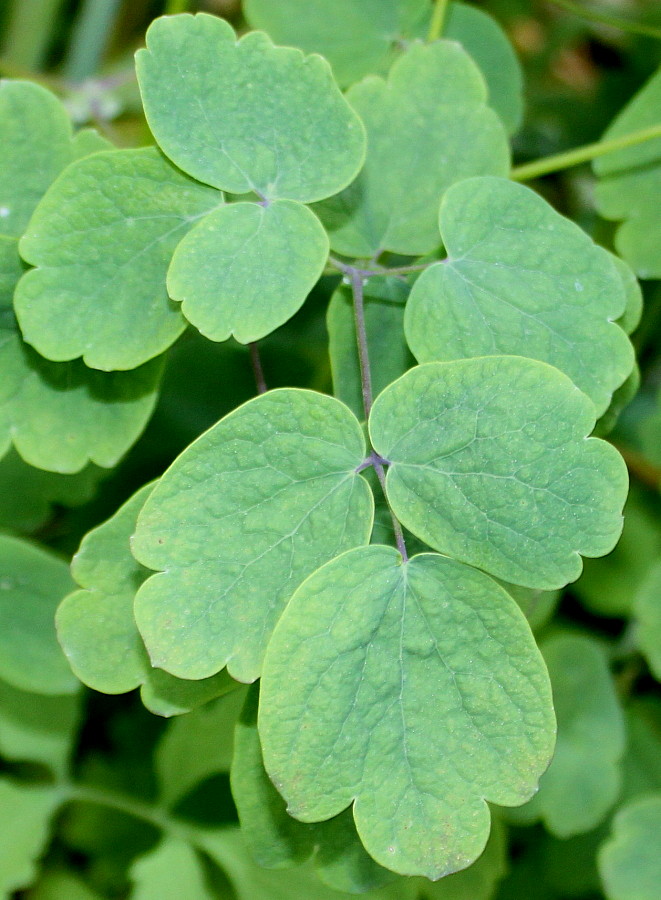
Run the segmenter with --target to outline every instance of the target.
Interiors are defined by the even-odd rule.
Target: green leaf
[[[516,603],[488,576],[438,554],[420,554],[404,565],[396,550],[381,545],[351,550],[321,568],[303,583],[284,612],[267,650],[262,681],[259,724],[266,768],[294,816],[305,822],[322,820],[343,811],[352,801],[357,830],[367,850],[381,865],[400,873],[437,879],[467,866],[481,854],[490,831],[487,801],[516,806],[530,797],[552,754],[555,728],[548,676],[528,626]]]
[[[50,821],[59,801],[57,790],[50,787],[23,786],[6,779],[0,779],[0,807],[5,822],[9,826],[5,829],[0,846],[0,893],[4,898],[17,889],[28,886],[36,876],[35,860],[40,856],[49,837]]]
[[[547,362],[567,374],[578,387],[594,401],[598,414],[605,412],[614,391],[631,372],[634,362],[633,349],[623,330],[613,321],[623,314],[627,299],[621,273],[608,253],[596,245],[577,225],[555,212],[543,198],[525,186],[491,177],[466,180],[453,186],[443,198],[438,223],[449,258],[431,267],[417,279],[407,305],[405,326],[408,343],[419,362],[508,354],[523,356]]]
[[[332,78],[329,65],[317,56],[306,57],[298,50],[274,47],[264,33],[249,33],[239,40],[228,22],[207,14],[164,17],[156,20],[147,31],[147,49],[137,52],[136,67],[147,120],[160,147],[177,166],[201,181],[236,194],[253,191],[268,199],[285,198],[309,202],[337,193],[355,177],[364,159],[365,137],[359,119],[349,108]]]
[[[228,828],[205,834],[203,840],[205,850],[227,875],[236,893],[237,900],[337,900],[342,896],[347,897],[344,892],[340,893],[320,883],[311,863],[282,871],[264,869],[255,864],[248,851],[242,833],[237,829]],[[396,882],[395,884],[369,893],[370,900],[417,900],[416,886],[410,882]]]
[[[52,553],[17,538],[0,536],[0,677],[16,688],[40,694],[55,695],[76,693],[80,683],[72,674],[55,637],[54,615],[57,604],[73,585],[67,564]]]
[[[37,208],[20,243],[21,255],[36,268],[22,277],[13,302],[25,340],[46,357],[59,362],[82,357],[89,366],[103,370],[132,369],[167,349],[186,327],[178,307],[168,299],[165,285],[167,269],[174,249],[196,220],[223,202],[218,192],[198,183],[177,170],[154,148],[102,152],[74,163],[55,182]]]
[[[661,544],[661,504],[657,498],[634,483],[624,508],[624,528],[620,539],[614,550],[602,559],[586,560],[583,573],[572,589],[587,609],[600,616],[623,617],[630,615],[635,596],[640,590],[658,557]]]
[[[368,542],[372,525],[373,499],[366,481],[355,472],[365,457],[364,437],[357,420],[340,401],[309,391],[282,388],[257,397],[231,413],[189,446],[164,475],[140,514],[132,548],[139,562],[161,572],[147,580],[136,596],[135,616],[153,664],[180,677],[192,679],[208,677],[227,664],[230,674],[242,681],[252,681],[259,675],[264,648],[281,611],[300,582],[319,566],[342,551]]]
[[[155,755],[155,766],[160,788],[160,801],[167,807],[174,807],[197,785],[210,776],[219,772],[229,773],[232,757],[234,728],[245,698],[245,689],[234,691],[204,706],[170,722],[157,747]]]
[[[92,465],[73,475],[65,475],[49,472],[30,466],[12,448],[0,461],[0,529],[26,533],[34,531],[46,522],[52,514],[52,505],[77,506],[90,502],[104,471]]]
[[[430,9],[428,0],[363,0],[359,4],[353,0],[245,0],[245,16],[253,28],[265,30],[276,43],[296,46],[308,52],[320,53],[327,58],[340,85],[345,87],[369,74],[385,72],[398,42],[425,30],[428,25]]]
[[[657,792],[661,793],[661,704],[656,697],[647,697],[629,704],[627,711],[627,742],[626,751],[622,764],[623,775],[622,780],[621,800],[627,801],[642,794]]]
[[[541,362],[517,357],[488,357],[422,365],[407,372],[376,399],[369,422],[374,450],[390,461],[386,488],[392,508],[403,524],[434,549],[485,570],[509,582],[531,588],[556,589],[577,578],[583,566],[579,554],[595,557],[612,549],[622,529],[621,511],[626,495],[628,478],[625,465],[615,448],[596,438],[585,439],[594,426],[594,405],[559,371]]]
[[[214,900],[215,895],[206,882],[200,859],[189,843],[174,836],[164,838],[154,850],[138,859],[131,867],[130,876],[135,886],[131,894],[131,900],[183,900]]]
[[[101,895],[93,891],[81,880],[70,871],[55,869],[43,873],[38,882],[29,894],[30,900],[102,900]]]
[[[376,395],[409,368],[413,361],[403,334],[404,307],[409,291],[407,284],[398,278],[377,276],[369,279],[364,287],[364,308],[373,390]],[[335,396],[348,405],[359,419],[364,419],[364,412],[360,373],[357,350],[352,294],[347,285],[341,285],[332,295],[327,314],[327,327],[329,335],[329,351]]]
[[[637,328],[640,323],[643,311],[643,296],[640,284],[630,266],[619,257],[614,254],[609,254],[619,273],[625,290],[626,304],[624,311],[617,321],[621,328],[628,334],[632,334]]]
[[[651,568],[634,596],[633,610],[637,623],[637,633],[639,646],[657,680],[661,680],[661,564],[657,561]]]
[[[3,80],[0,84],[0,143],[3,148],[3,162],[0,174],[0,233],[18,238],[22,234],[37,203],[59,173],[73,158],[71,122],[63,106],[52,93],[36,84],[30,82]]]
[[[449,3],[443,30],[445,39],[459,41],[478,66],[487,84],[489,105],[497,112],[510,135],[519,129],[523,116],[523,77],[520,64],[508,37],[497,22],[486,11],[464,3]]]
[[[66,776],[74,740],[77,734],[79,719],[79,702],[76,696],[47,696],[19,690],[0,680],[0,754],[7,759],[18,761],[27,760],[40,763],[48,767],[61,778]]]
[[[561,596],[561,591],[545,591],[526,588],[504,582],[500,582],[504,588],[517,603],[525,616],[533,632],[539,630],[552,618]]]
[[[642,798],[627,805],[618,812],[613,823],[613,836],[601,848],[598,859],[600,873],[608,900],[657,900],[661,881],[661,856],[658,851],[661,840],[661,793]]]
[[[470,867],[460,872],[448,876],[433,884],[426,883],[421,886],[421,895],[424,900],[491,900],[497,885],[507,872],[507,844],[505,830],[500,821],[494,818],[490,835],[483,853]]]
[[[658,200],[661,190],[661,137],[601,156],[592,163],[598,178],[595,195],[598,212],[605,218],[621,222],[614,239],[617,251],[635,271],[639,278],[661,278],[661,263],[658,252],[660,236],[658,212]],[[659,105],[661,101],[661,71],[658,71],[620,112],[603,136],[603,140],[618,138],[659,123]]]
[[[93,128],[83,128],[76,133],[72,142],[73,147],[74,159],[79,159],[98,152],[116,149],[114,145]]]
[[[530,803],[528,812],[542,818],[548,830],[561,839],[589,831],[601,823],[617,798],[621,782],[621,760],[625,747],[624,721],[604,652],[595,641],[587,637],[571,635],[557,635],[543,644],[542,649],[552,681],[554,702],[558,723],[558,736],[555,754],[548,771],[541,778],[539,792]]]
[[[72,575],[83,589],[68,595],[59,605],[56,615],[58,638],[74,672],[88,686],[105,693],[121,693],[141,686],[143,704],[155,714],[168,717],[186,712],[232,689],[236,685],[224,672],[199,682],[182,681],[151,666],[133,616],[133,603],[137,589],[150,573],[131,555],[129,541],[134,531],[138,514],[154,487],[153,482],[142,487],[108,520],[87,534],[72,562]]]
[[[444,192],[454,183],[471,176],[490,174],[506,176],[509,172],[509,152],[505,132],[496,114],[486,106],[486,89],[478,68],[457,43],[442,41],[430,45],[414,44],[394,64],[387,81],[374,76],[351,88],[347,97],[367,126],[368,152],[365,168],[351,186],[337,196],[315,207],[330,234],[333,249],[348,256],[372,257],[384,250],[413,255],[432,252],[439,243],[437,220],[438,205]]]
[[[265,868],[287,868],[301,863],[313,856],[316,871],[320,879],[334,889],[351,893],[370,891],[394,879],[393,874],[380,866],[366,853],[357,834],[350,809],[322,823],[302,823],[288,815],[284,801],[265,772],[257,724],[258,690],[255,685],[250,690],[236,727],[231,775],[232,791],[241,824],[241,832],[255,860]]]
[[[294,201],[279,200],[264,206],[253,203],[228,204],[207,217],[185,237],[174,254],[167,278],[168,291],[173,299],[182,302],[182,312],[210,340],[223,341],[233,336],[241,343],[248,343],[262,338],[287,321],[300,307],[323,271],[329,250],[328,238],[318,219],[309,209]]]

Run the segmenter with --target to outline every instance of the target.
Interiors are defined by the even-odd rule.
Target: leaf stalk
[[[436,0],[431,19],[428,35],[428,42],[432,42],[441,38],[448,6],[448,0]]]

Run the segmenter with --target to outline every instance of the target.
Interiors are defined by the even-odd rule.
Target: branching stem
[[[267,387],[264,375],[259,348],[257,342],[250,342],[249,347],[251,362],[258,394],[262,394],[267,391]]]
[[[377,276],[400,275],[426,270],[433,262],[409,265],[391,268],[376,266],[372,268],[368,267],[363,268],[354,266],[344,262],[330,255],[328,261],[330,266],[345,275],[351,277],[352,273],[357,273],[364,279]]]
[[[661,138],[661,123],[632,132],[629,134],[583,146],[570,151],[541,159],[514,168],[511,172],[511,178],[516,181],[526,181],[587,162],[613,152],[641,144],[653,139]]]
[[[448,0],[435,0],[435,3],[428,33],[428,41],[432,42],[437,40],[441,37],[446,14],[448,6]]]
[[[620,18],[604,12],[586,7],[572,0],[551,0],[554,4],[575,15],[590,21],[609,26],[616,29],[643,36],[661,39],[661,28]]]

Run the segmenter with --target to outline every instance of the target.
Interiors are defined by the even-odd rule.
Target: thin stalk
[[[550,0],[556,5],[581,18],[634,34],[657,39],[661,39],[661,27],[634,22],[603,12],[586,7],[571,0]]]
[[[364,307],[364,295],[363,276],[356,270],[352,270],[349,274],[352,289],[354,314],[361,380],[362,396],[366,420],[369,420],[373,399],[372,385]]]
[[[635,146],[657,138],[661,138],[661,124],[656,124],[619,137],[609,139],[580,147],[570,151],[541,159],[514,168],[511,172],[511,178],[516,181],[525,181],[572,167],[595,159],[613,152]]]
[[[616,445],[628,468],[630,475],[639,482],[654,490],[658,490],[661,486],[661,469],[647,459],[641,454],[634,450]]]
[[[119,792],[85,785],[69,784],[64,784],[60,787],[63,802],[83,802],[93,804],[124,813],[189,842],[197,845],[201,843],[200,831],[195,825],[189,824],[172,816],[165,810],[155,805],[140,801]]]
[[[99,67],[120,8],[121,0],[86,0],[79,14],[74,28],[64,73],[67,80],[77,84],[94,75]]]
[[[344,263],[333,256],[329,256],[328,262],[330,267],[350,277],[352,273],[357,273],[363,278],[368,278],[377,276],[400,275],[421,271],[429,267],[433,263],[425,263],[402,266],[390,268],[385,267],[363,268]]]
[[[2,46],[2,52],[7,62],[21,66],[29,70],[42,68],[58,25],[58,16],[64,0],[14,0],[11,8]]]
[[[256,386],[258,394],[262,394],[267,391],[267,387],[264,375],[261,359],[257,342],[250,342],[249,346],[251,362],[255,379]]]
[[[173,15],[187,12],[190,5],[190,0],[167,0],[165,8],[165,15]]]
[[[389,508],[392,521],[397,548],[401,555],[405,563],[408,562],[408,555],[402,528],[401,524],[389,504],[386,491],[386,478],[383,464],[377,459],[374,453],[372,463],[375,470],[383,493]]]
[[[432,42],[437,40],[441,37],[448,6],[448,0],[435,0],[435,3],[430,24],[428,35],[428,41]]]

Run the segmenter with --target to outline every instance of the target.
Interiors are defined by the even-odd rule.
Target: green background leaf
[[[29,885],[36,873],[35,860],[41,855],[49,835],[50,821],[58,802],[57,789],[41,786],[24,786],[3,778],[0,782],[0,808],[8,826],[0,844],[0,890],[6,897],[16,889]]]
[[[374,76],[351,88],[346,96],[365,123],[368,139],[367,162],[357,179],[341,194],[315,207],[330,235],[332,247],[342,255],[371,258],[384,250],[415,256],[433,251],[439,243],[437,224],[438,205],[444,192],[455,182],[471,176],[490,174],[506,176],[509,172],[509,152],[505,132],[496,114],[486,106],[486,89],[478,68],[460,46],[447,40],[428,45],[414,44],[393,65],[387,81]]]
[[[599,856],[599,869],[609,900],[656,900],[661,880],[661,855],[657,852],[661,839],[661,793],[640,799],[622,808],[615,817],[613,824],[613,836],[601,849]]]

